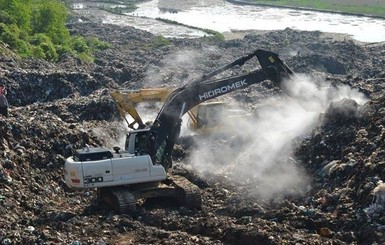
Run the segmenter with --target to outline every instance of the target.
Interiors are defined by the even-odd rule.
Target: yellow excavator
[[[199,104],[187,112],[189,119],[187,123],[188,130],[198,134],[206,134],[222,132],[226,130],[225,125],[226,120],[230,120],[235,118],[246,117],[252,115],[245,110],[237,108],[224,101],[213,101]],[[145,88],[138,90],[125,91],[121,90],[112,92],[111,95],[113,98],[120,115],[125,119],[129,128],[134,129],[141,129],[147,126],[140,115],[137,109],[137,105],[142,102],[152,103],[161,102],[165,102],[168,97],[176,88],[170,87],[162,87],[158,88]],[[126,117],[127,114],[132,117],[133,121],[129,122]]]
[[[138,129],[145,128],[146,126],[138,112],[136,108],[137,104],[141,102],[150,102],[154,103],[159,102],[164,102],[171,92],[175,90],[175,88],[144,88],[139,90],[133,90],[129,91],[119,90],[112,92],[111,95],[113,97],[116,106],[120,115],[125,119],[127,123],[129,128],[134,129]],[[133,121],[129,122],[126,117],[127,113],[132,117]]]

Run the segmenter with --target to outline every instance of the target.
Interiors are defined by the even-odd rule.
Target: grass
[[[311,8],[319,10],[335,11],[340,12],[355,14],[364,15],[369,15],[381,17],[385,17],[385,6],[369,6],[364,3],[360,6],[349,5],[341,4],[337,4],[329,3],[317,0],[278,0],[264,1],[254,0],[253,2],[260,4],[266,4],[278,6],[287,6],[298,7]]]
[[[204,29],[193,26],[187,25],[174,21],[162,18],[156,18],[156,20],[158,20],[168,24],[178,25],[187,27],[193,29],[199,30],[204,32],[208,34],[213,36],[215,38],[220,40],[224,40],[224,35],[219,32],[212,30],[208,29]]]
[[[97,2],[105,3],[118,4],[127,5],[140,3],[144,1],[138,0],[101,0],[99,1],[94,1]]]
[[[115,14],[122,15],[126,13],[134,12],[138,7],[135,5],[128,5],[125,7],[116,7],[112,8],[100,7],[99,9]]]

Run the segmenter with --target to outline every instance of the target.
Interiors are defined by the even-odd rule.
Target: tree
[[[0,0],[0,7],[1,5],[0,14],[0,22],[8,25],[15,24],[21,29],[27,31],[31,30],[30,29],[31,9],[31,0]]]
[[[48,1],[42,1],[34,0],[36,3],[33,12],[31,21],[32,31],[32,35],[39,33],[45,33],[51,39],[54,44],[61,44],[66,42],[69,40],[70,36],[69,32],[65,25],[67,18],[67,11],[65,6],[59,2],[54,0]]]

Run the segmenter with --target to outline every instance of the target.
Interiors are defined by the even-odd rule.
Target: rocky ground
[[[9,89],[10,114],[8,118],[0,117],[0,241],[4,244],[381,244],[385,243],[385,189],[383,182],[385,178],[384,158],[385,146],[385,100],[383,93],[385,78],[385,44],[357,43],[349,38],[317,32],[304,32],[289,30],[248,34],[244,38],[220,41],[209,38],[191,39],[171,39],[171,45],[159,46],[159,40],[149,33],[132,28],[84,22],[69,25],[71,32],[86,36],[94,36],[112,44],[112,48],[95,54],[95,62],[91,64],[69,56],[63,56],[57,64],[31,59],[21,59],[10,52],[0,57],[0,77]],[[83,147],[87,144],[110,146],[119,144],[126,129],[108,93],[118,88],[135,89],[143,87],[180,85],[222,66],[257,49],[266,49],[277,53],[295,72],[323,79],[334,86],[345,85],[367,96],[367,102],[360,104],[352,99],[337,100],[327,106],[325,111],[317,115],[318,121],[305,135],[299,135],[288,157],[307,179],[305,187],[290,186],[269,196],[252,192],[255,188],[270,189],[255,177],[236,181],[230,176],[214,171],[203,172],[194,165],[189,144],[177,145],[173,171],[183,175],[199,186],[203,197],[203,210],[191,210],[177,206],[168,200],[139,204],[136,216],[121,215],[96,200],[95,189],[77,191],[67,188],[63,180],[63,166],[66,157],[70,156],[72,148]],[[234,93],[225,99],[238,103],[258,115],[268,98],[286,96],[267,82]],[[231,75],[255,68],[255,63],[234,70]],[[237,165],[231,167],[236,172]]]

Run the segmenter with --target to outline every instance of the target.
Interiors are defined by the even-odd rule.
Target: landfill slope
[[[385,243],[384,191],[381,184],[385,179],[384,157],[385,147],[385,101],[383,90],[385,79],[385,43],[373,44],[358,43],[346,36],[314,32],[287,30],[248,34],[244,38],[224,41],[209,38],[191,39],[170,39],[170,45],[159,46],[157,37],[135,28],[84,22],[68,25],[72,33],[96,37],[112,44],[112,48],[96,53],[94,64],[69,56],[63,56],[56,64],[34,59],[21,59],[11,52],[0,55],[0,79],[8,86],[9,118],[0,117],[0,241],[4,244],[362,244]],[[249,194],[256,187],[241,181],[230,181],[225,175],[205,173],[191,167],[190,155],[197,143],[181,141],[174,151],[174,172],[185,176],[200,187],[203,199],[203,210],[190,210],[176,205],[169,200],[139,203],[137,215],[121,215],[96,200],[96,190],[71,190],[63,182],[63,168],[65,159],[71,154],[71,150],[87,145],[112,147],[120,143],[126,129],[109,94],[114,89],[136,89],[144,87],[182,85],[257,49],[266,49],[277,53],[297,73],[320,77],[334,85],[346,85],[367,96],[367,102],[360,104],[351,99],[336,101],[330,104],[324,112],[318,115],[317,125],[305,135],[297,139],[290,156],[310,179],[306,191],[284,194],[267,198]],[[228,95],[225,99],[239,103],[257,114],[266,98],[286,96],[268,82]],[[232,70],[235,74],[258,68],[254,63]],[[190,61],[196,54],[197,60]]]

